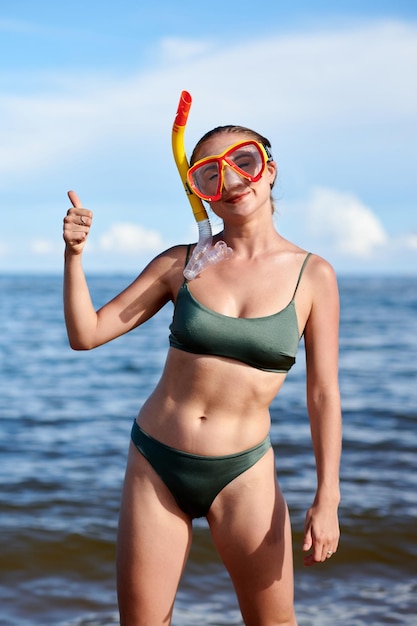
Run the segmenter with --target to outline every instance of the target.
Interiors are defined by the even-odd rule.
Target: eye
[[[220,175],[219,164],[215,161],[210,161],[207,163],[203,163],[197,167],[192,176],[195,189],[208,196],[212,196],[217,193],[220,179]]]
[[[196,172],[198,178],[201,183],[207,183],[212,182],[217,180],[219,176],[219,173],[217,165],[213,163],[202,167]]]
[[[259,167],[258,160],[254,154],[250,152],[246,151],[241,151],[235,155],[233,155],[232,160],[235,165],[241,170],[251,175],[255,175]]]

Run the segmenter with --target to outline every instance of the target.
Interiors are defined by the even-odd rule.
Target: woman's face
[[[209,203],[215,213],[224,219],[231,212],[252,210],[260,205],[267,205],[270,213],[272,208],[271,197],[271,188],[276,176],[276,163],[272,161],[266,163],[265,172],[257,182],[252,182],[227,165],[223,163],[223,185],[221,191],[221,199]],[[195,156],[196,161],[214,155],[220,155],[231,146],[239,142],[243,142],[254,139],[245,133],[219,133],[206,140],[199,148]]]

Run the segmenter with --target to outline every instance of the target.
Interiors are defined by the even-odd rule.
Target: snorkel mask
[[[172,146],[174,158],[198,227],[199,239],[191,257],[183,273],[188,280],[193,280],[205,269],[210,266],[230,257],[234,251],[224,242],[219,240],[213,247],[212,242],[212,231],[208,216],[201,199],[192,191],[192,187],[187,183],[187,176],[189,169],[189,164],[186,156],[184,144],[184,133],[192,101],[191,95],[186,91],[182,91],[172,130]]]
[[[259,181],[265,171],[267,163],[273,159],[268,147],[250,138],[250,140],[237,142],[218,155],[213,155],[199,160],[187,171],[187,183],[195,195],[204,200],[211,202],[217,201],[221,199],[226,166],[239,180],[243,177],[253,183]]]

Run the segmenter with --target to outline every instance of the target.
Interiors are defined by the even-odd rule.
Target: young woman
[[[271,191],[277,172],[267,139],[248,129],[226,125],[209,132],[198,143],[192,156],[188,179],[193,192],[210,202],[211,210],[224,221],[224,231],[217,237],[233,249],[233,256],[208,268],[190,283],[182,275],[193,246],[178,245],[158,255],[126,290],[95,312],[80,261],[92,222],[92,212],[83,208],[75,193],[69,193],[73,205],[64,220],[65,260],[64,295],[65,316],[70,344],[75,350],[90,350],[140,326],[171,300],[175,306],[166,363],[160,381],[139,412],[133,426],[121,504],[117,554],[119,608],[122,626],[162,626],[170,623],[176,591],[190,550],[193,517],[206,516],[216,547],[232,579],[244,621],[249,626],[296,625],[293,601],[293,573],[291,531],[287,508],[277,480],[274,455],[269,439],[270,419],[269,408],[295,359],[299,339],[304,333],[307,368],[307,400],[317,471],[317,492],[307,512],[303,545],[305,565],[323,562],[336,552],[338,545],[339,468],[341,444],[341,414],[338,381],[338,291],[334,271],[326,261],[284,239],[274,227]]]

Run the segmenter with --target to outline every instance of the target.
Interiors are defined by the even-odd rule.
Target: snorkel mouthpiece
[[[223,241],[219,241],[212,247],[212,243],[211,228],[210,231],[210,243],[202,243],[200,247],[200,239],[189,262],[183,273],[187,280],[192,280],[208,267],[230,257],[234,251]],[[200,237],[203,239],[202,230],[200,230],[200,222],[199,224]],[[208,219],[207,222],[209,224]]]
[[[174,159],[195,218],[197,223],[199,234],[199,240],[183,273],[188,280],[192,280],[208,267],[230,257],[233,252],[224,241],[217,242],[213,248],[212,241],[212,232],[207,213],[202,202],[190,189],[187,183],[187,174],[189,166],[185,151],[184,140],[184,133],[192,101],[191,95],[186,91],[182,91],[172,130],[172,146]]]

